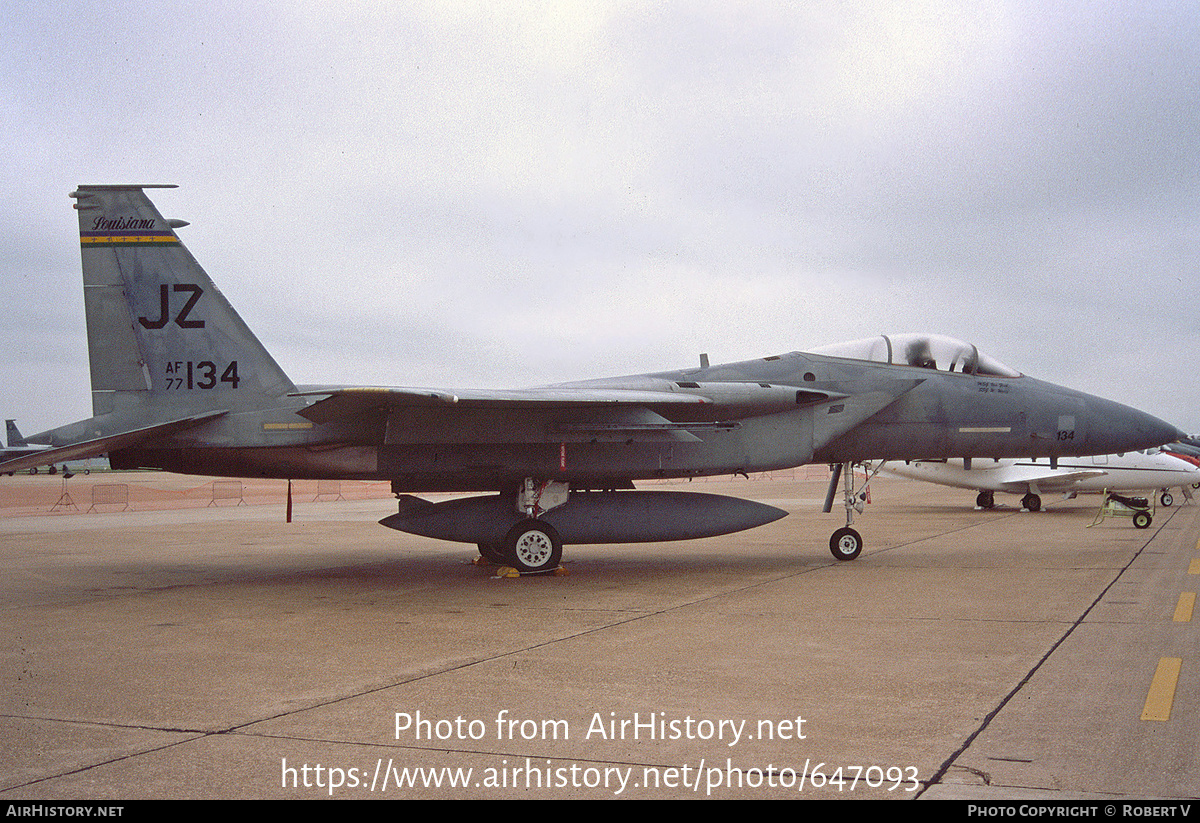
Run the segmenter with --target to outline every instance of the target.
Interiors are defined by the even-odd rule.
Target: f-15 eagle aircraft
[[[478,545],[482,554],[527,573],[557,568],[563,544],[656,541],[712,536],[762,525],[786,514],[773,507],[720,495],[634,490],[632,481],[764,471],[817,462],[848,464],[865,460],[1079,455],[1145,449],[1182,436],[1174,427],[1132,408],[1026,377],[956,340],[921,336],[881,337],[810,353],[794,352],[743,362],[686,369],[517,390],[296,386],[267,352],[180,241],[176,230],[187,223],[164,219],[146,195],[144,185],[84,185],[72,194],[78,211],[94,417],[28,438],[55,446],[38,463],[108,453],[113,468],[154,467],[181,473],[290,479],[388,479],[400,503],[383,524],[403,531]],[[854,472],[844,471],[847,526],[835,532],[829,546],[840,561],[858,557],[863,539],[853,528]],[[432,504],[409,494],[441,491],[493,493]],[[24,466],[24,458],[0,464],[0,472]]]
[[[962,460],[895,462],[884,465],[882,472],[951,487],[979,490],[975,505],[984,509],[994,508],[994,492],[1022,494],[1022,506],[1031,512],[1041,509],[1041,494],[1047,493],[1161,491],[1161,504],[1169,506],[1174,501],[1168,490],[1173,487],[1186,488],[1200,481],[1200,468],[1164,451],[1149,450],[1117,454],[1060,459],[1053,468],[1046,459],[966,461]]]

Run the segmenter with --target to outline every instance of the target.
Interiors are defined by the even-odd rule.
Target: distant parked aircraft
[[[1174,487],[1186,488],[1200,481],[1200,468],[1162,450],[1154,450],[1074,458],[1059,458],[1054,468],[1047,458],[986,460],[972,460],[967,468],[963,460],[890,462],[883,467],[883,472],[946,486],[980,490],[975,503],[981,508],[993,508],[995,491],[1022,495],[1022,507],[1035,512],[1041,508],[1041,494],[1110,491],[1159,491],[1162,505],[1171,505],[1174,501],[1168,490]]]

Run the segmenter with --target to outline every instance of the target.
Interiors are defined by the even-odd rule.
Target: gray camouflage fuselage
[[[623,389],[660,392],[688,392],[680,383],[740,383],[752,390],[764,383],[763,413],[732,417],[706,406],[646,407],[644,428],[606,420],[604,404],[579,408],[492,408],[460,399],[457,403],[363,411],[352,419],[311,425],[296,415],[307,405],[300,398],[276,398],[276,407],[231,412],[154,445],[114,455],[114,466],[154,466],[185,473],[288,478],[387,479],[402,491],[472,491],[508,489],[525,477],[561,479],[582,487],[615,487],[636,479],[670,478],[783,469],[814,462],[839,463],[869,460],[986,457],[1071,456],[1122,452],[1157,444],[1173,434],[1128,407],[1030,378],[984,377],[794,353],[770,358],[707,368],[568,384],[573,389]],[[832,394],[833,400],[820,396],[796,403],[795,392]],[[791,402],[779,399],[780,389],[793,389]]]

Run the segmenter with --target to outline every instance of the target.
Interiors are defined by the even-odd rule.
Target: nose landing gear
[[[856,493],[854,485],[853,463],[834,464],[823,512],[831,512],[839,481],[843,479],[843,495],[846,512],[846,526],[834,532],[830,539],[830,551],[834,558],[840,561],[852,561],[861,554],[864,544],[862,537],[852,526],[855,512],[862,513],[867,496],[866,487],[882,467],[883,463],[873,468],[860,489]]]

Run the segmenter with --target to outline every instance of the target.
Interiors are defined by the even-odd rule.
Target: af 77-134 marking
[[[529,573],[558,567],[563,544],[654,541],[706,537],[758,526],[786,515],[778,508],[727,496],[633,489],[633,481],[763,471],[817,462],[844,466],[867,460],[1076,456],[1131,451],[1181,438],[1176,428],[1130,407],[1026,377],[956,340],[923,335],[881,337],[815,350],[687,369],[515,390],[294,385],[179,240],[176,230],[187,223],[162,218],[142,185],[85,186],[72,193],[78,211],[94,416],[29,438],[54,449],[0,464],[0,472],[108,452],[113,468],[154,467],[176,472],[237,477],[387,479],[399,500],[398,511],[380,522],[402,531],[476,544],[485,556]],[[844,471],[847,523],[829,542],[835,558],[857,558],[863,541],[851,526],[856,500],[852,471]],[[443,491],[492,493],[431,504],[412,494]]]

